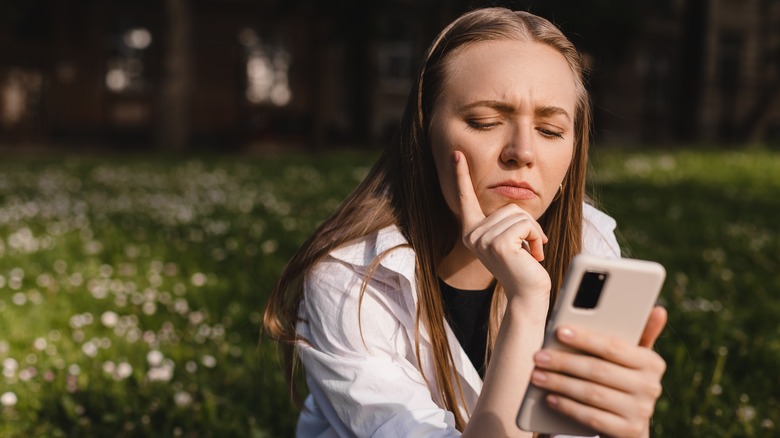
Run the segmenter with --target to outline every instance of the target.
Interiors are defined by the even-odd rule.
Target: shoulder
[[[587,203],[583,203],[583,253],[604,257],[619,258],[621,254],[620,248],[615,234],[616,222],[613,218],[597,208]]]
[[[358,350],[362,340],[358,335],[362,332],[367,338],[378,339],[392,337],[400,324],[407,325],[414,318],[414,254],[395,227],[389,227],[336,250],[312,267],[305,276],[303,286],[304,296],[301,306],[301,316],[306,322],[300,329],[310,332],[326,332],[350,344],[352,349]],[[370,319],[371,324],[360,324]]]

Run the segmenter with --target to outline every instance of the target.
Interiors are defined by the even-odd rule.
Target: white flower
[[[163,354],[160,351],[156,350],[152,350],[147,353],[147,360],[149,364],[153,367],[155,367],[159,366],[162,362],[164,358]]]
[[[205,367],[210,368],[211,368],[215,367],[217,363],[216,358],[210,355],[205,355],[201,358],[201,362]]]
[[[192,396],[188,392],[184,391],[179,391],[174,394],[174,400],[177,406],[181,406],[182,407],[190,405],[192,402]]]
[[[114,379],[118,381],[123,380],[131,375],[132,375],[133,369],[129,363],[125,362],[120,362],[116,367],[114,375]]]
[[[11,392],[4,392],[0,398],[0,404],[7,407],[13,406],[17,404],[18,400],[18,398],[15,393]]]
[[[101,321],[103,325],[109,328],[115,327],[119,320],[118,316],[115,312],[111,311],[105,311],[101,316]]]
[[[204,274],[199,272],[194,274],[193,274],[191,278],[191,282],[194,286],[199,287],[200,287],[206,284],[207,278],[208,277]]]

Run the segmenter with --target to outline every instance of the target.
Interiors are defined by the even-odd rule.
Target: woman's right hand
[[[551,284],[549,274],[539,262],[544,259],[543,246],[548,239],[538,222],[527,212],[514,203],[510,203],[493,212],[486,217],[480,205],[472,183],[467,161],[463,153],[455,150],[454,160],[463,243],[496,278],[506,291],[508,300],[519,299],[521,300],[548,303]],[[523,247],[523,242],[527,242],[529,251]]]

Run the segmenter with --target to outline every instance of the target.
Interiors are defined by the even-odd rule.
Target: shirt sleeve
[[[305,339],[299,345],[298,351],[305,368],[310,392],[318,407],[339,436],[405,436],[448,437],[461,435],[455,427],[453,414],[435,404],[431,391],[417,366],[412,343],[398,317],[398,312],[408,312],[386,296],[401,293],[399,278],[377,275],[367,286],[361,303],[359,294],[364,275],[351,265],[334,259],[327,259],[316,266],[306,278],[298,333]]]
[[[584,253],[607,258],[621,258],[621,250],[615,234],[616,222],[613,218],[589,204],[585,203],[583,206],[583,245],[582,252]]]

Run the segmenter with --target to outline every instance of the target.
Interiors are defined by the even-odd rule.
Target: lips
[[[504,181],[489,187],[490,190],[500,195],[513,200],[528,200],[537,197],[537,194],[531,185],[525,182],[510,181]]]

